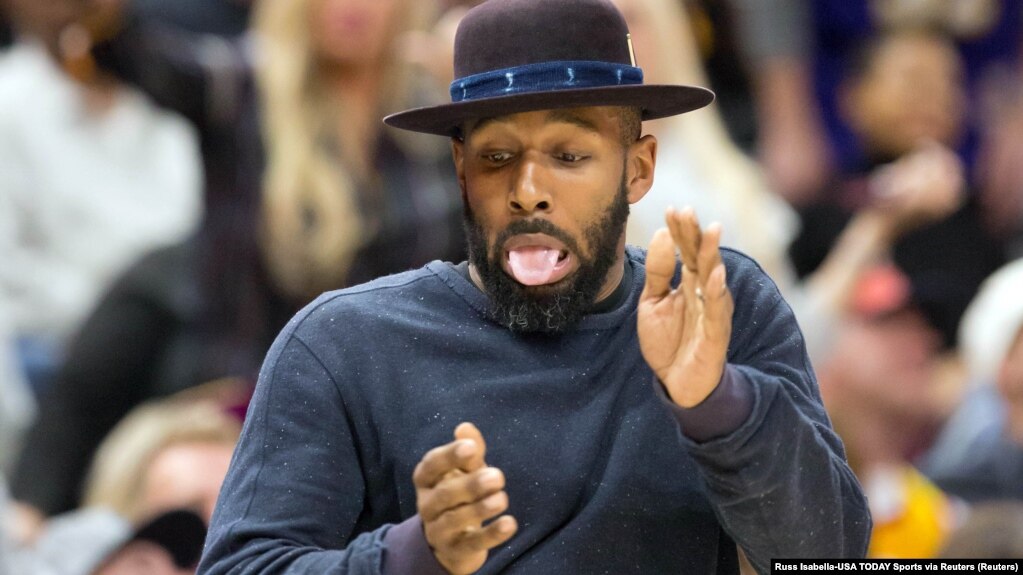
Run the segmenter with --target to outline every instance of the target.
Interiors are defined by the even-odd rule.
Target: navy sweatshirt
[[[639,352],[635,308],[645,280],[643,251],[627,248],[632,285],[620,306],[585,318],[563,335],[515,334],[490,319],[487,297],[448,263],[434,262],[426,267],[320,297],[290,322],[268,354],[241,438],[214,514],[200,574],[263,573],[369,574],[440,571],[419,529],[412,471],[426,451],[451,441],[456,424],[473,421],[488,441],[487,463],[505,471],[511,513],[519,521],[519,533],[492,553],[480,573],[737,574],[736,541],[759,571],[768,572],[770,558],[863,557],[871,524],[862,491],[844,459],[844,451],[826,416],[796,321],[773,283],[749,257],[722,249],[735,306],[732,337],[723,385],[702,405],[683,411],[670,403]],[[683,426],[735,404],[742,418],[723,435],[697,443]]]

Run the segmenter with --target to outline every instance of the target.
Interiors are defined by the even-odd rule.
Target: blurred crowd
[[[264,353],[290,317],[319,294],[438,260],[463,261],[462,200],[451,165],[448,141],[390,130],[379,119],[391,112],[447,100],[454,26],[473,2],[447,0],[0,0],[0,519],[0,574],[192,573]],[[645,246],[670,206],[693,205],[702,221],[724,223],[723,244],[752,255],[779,285],[800,321],[826,406],[868,497],[874,522],[871,557],[1023,557],[1023,143],[1023,3],[1006,0],[614,0],[627,18],[645,82],[707,85],[719,95],[714,106],[694,114],[644,124],[660,143],[655,187],[631,212],[627,241]]]

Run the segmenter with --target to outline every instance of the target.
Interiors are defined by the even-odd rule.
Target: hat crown
[[[454,50],[454,70],[456,78],[519,66],[544,62],[575,61],[596,61],[629,65],[631,61],[626,22],[615,6],[608,0],[489,0],[469,11],[463,19],[456,34]]]
[[[595,106],[618,106],[638,108],[646,121],[688,112],[705,106],[713,100],[713,93],[703,88],[679,85],[652,85],[644,83],[642,70],[634,65],[627,25],[622,15],[610,0],[489,0],[469,11],[460,23],[454,46],[454,80],[450,87],[451,103],[403,111],[384,118],[388,125],[402,129],[446,136],[458,136],[467,120],[548,109]]]

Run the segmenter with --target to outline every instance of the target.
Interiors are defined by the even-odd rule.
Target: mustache
[[[572,236],[546,219],[528,219],[513,222],[501,232],[496,239],[493,248],[497,258],[500,258],[502,247],[512,236],[523,234],[541,233],[552,237],[563,243],[567,248],[578,256],[582,256],[577,242]]]

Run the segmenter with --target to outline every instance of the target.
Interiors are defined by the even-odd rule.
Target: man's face
[[[456,168],[463,193],[470,262],[491,299],[500,322],[517,331],[561,331],[578,321],[598,298],[614,289],[618,275],[609,273],[623,261],[625,223],[629,204],[638,200],[651,186],[656,143],[648,137],[626,146],[623,136],[622,110],[616,108],[592,107],[573,109],[529,112],[482,120],[467,126],[466,139],[453,144]]]

